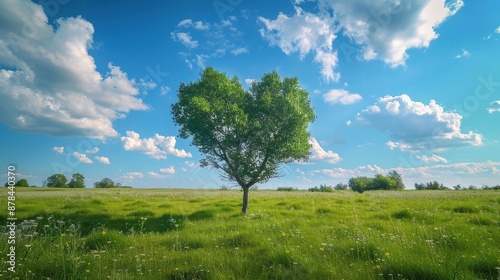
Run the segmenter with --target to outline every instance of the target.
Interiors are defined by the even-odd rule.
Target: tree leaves
[[[179,137],[186,139],[192,137],[192,142],[206,157],[200,161],[204,165],[223,170],[223,178],[235,181],[246,190],[256,183],[262,183],[278,175],[278,164],[307,159],[310,147],[307,126],[316,119],[307,94],[300,86],[297,78],[286,78],[282,81],[276,71],[264,75],[260,82],[253,83],[249,91],[244,90],[237,77],[231,78],[209,67],[204,70],[199,80],[193,83],[179,85],[178,102],[172,105],[173,121],[180,126]]]

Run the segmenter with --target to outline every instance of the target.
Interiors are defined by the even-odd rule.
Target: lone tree
[[[106,177],[99,182],[95,182],[94,185],[95,188],[111,188],[115,187],[115,184],[111,179]]]
[[[72,179],[70,181],[68,185],[69,188],[85,188],[85,178],[82,174],[78,173],[76,173],[72,175]]]
[[[257,183],[262,183],[279,176],[278,164],[291,162],[295,160],[307,160],[310,150],[308,126],[316,117],[310,103],[307,91],[300,87],[297,78],[286,78],[282,80],[276,71],[264,75],[260,82],[254,82],[248,91],[244,90],[237,77],[232,78],[209,67],[203,71],[199,80],[194,83],[180,85],[178,92],[178,102],[172,105],[173,120],[179,127],[179,136],[184,139],[192,137],[192,145],[196,146],[205,156],[200,162],[200,166],[210,166],[221,171],[221,178],[237,182],[243,190],[243,199],[242,212],[246,214],[248,207],[248,196],[250,188]]]
[[[47,179],[43,184],[44,186],[51,187],[60,188],[64,188],[68,187],[66,183],[67,183],[67,179],[65,175],[63,174],[55,174],[51,176],[47,178]]]
[[[25,179],[21,179],[17,181],[15,185],[17,187],[29,187],[29,184],[27,180]]]

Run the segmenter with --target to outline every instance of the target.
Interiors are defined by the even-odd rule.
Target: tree
[[[231,78],[209,67],[203,71],[199,80],[194,83],[180,85],[178,92],[178,102],[172,105],[173,120],[179,127],[179,136],[184,139],[192,137],[192,145],[196,146],[205,156],[200,162],[200,167],[208,166],[220,170],[223,179],[237,182],[243,191],[243,199],[242,212],[246,214],[248,206],[248,196],[250,188],[257,183],[262,183],[279,176],[279,165],[297,160],[307,160],[310,148],[308,126],[315,118],[307,92],[299,84],[297,78],[286,78],[282,80],[276,71],[264,75],[260,82],[254,82],[248,91],[244,90],[237,77]]]
[[[17,181],[15,185],[17,187],[29,187],[28,181],[25,179],[21,179]]]
[[[348,185],[347,184],[339,183],[336,185],[335,185],[334,189],[337,190],[346,190],[348,189]]]
[[[110,179],[108,178],[104,178],[99,182],[95,182],[94,185],[95,188],[111,188],[115,187],[115,183]]]
[[[363,177],[351,178],[348,185],[354,191],[362,193],[365,191],[378,190],[402,190],[405,188],[404,184],[402,180],[402,175],[395,171],[391,171],[385,176],[381,174],[376,174],[374,178]]]
[[[387,175],[392,180],[391,189],[394,190],[404,190],[405,188],[405,186],[403,182],[402,175],[397,172],[398,171],[392,170],[394,171],[390,171]]]
[[[350,189],[357,192],[362,193],[367,190],[370,190],[372,185],[373,185],[373,178],[363,177],[355,177],[357,178],[353,178],[349,179],[348,185]]]
[[[67,179],[65,175],[61,174],[55,174],[47,178],[43,185],[49,187],[61,188],[65,188],[69,186],[66,185],[67,181]]]
[[[85,188],[85,178],[82,174],[78,173],[76,173],[72,175],[72,179],[70,181],[68,185],[69,188]]]

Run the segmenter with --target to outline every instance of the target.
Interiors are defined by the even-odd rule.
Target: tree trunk
[[[248,198],[249,191],[249,187],[243,187],[243,200],[242,213],[245,214],[246,214],[248,208],[249,196]]]

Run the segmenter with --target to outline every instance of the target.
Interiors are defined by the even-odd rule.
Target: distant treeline
[[[307,189],[312,192],[332,192],[335,190],[347,190],[349,189],[361,193],[374,190],[404,190],[405,188],[402,179],[402,175],[395,171],[391,171],[386,175],[378,174],[373,177],[354,177],[348,180],[348,184],[339,183],[333,187],[324,184]],[[415,183],[414,185],[416,190],[449,190],[451,189],[436,181],[425,183]],[[483,185],[480,189],[472,184],[468,187],[462,187],[460,184],[452,187],[452,189],[457,190],[500,190],[500,185],[492,186]],[[291,191],[298,190],[297,188],[289,187],[279,187],[277,191]]]
[[[67,177],[63,174],[54,174],[48,177],[43,183],[43,187],[62,188],[85,188],[85,178],[81,173],[76,173],[72,175],[71,179],[68,183]],[[133,188],[130,186],[125,186],[115,182],[109,178],[105,178],[100,181],[93,184],[94,188]],[[13,186],[20,187],[30,187],[29,182],[25,179],[19,179]],[[4,187],[8,187],[8,183],[5,183]],[[35,185],[31,185],[31,187],[37,187]]]

